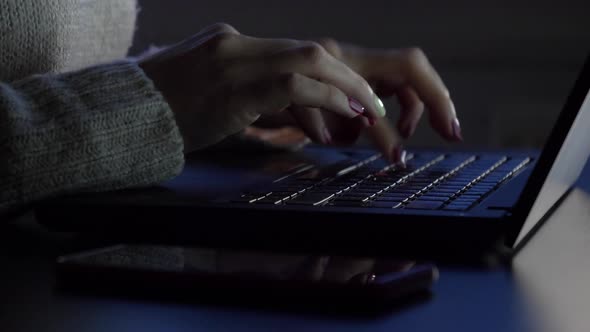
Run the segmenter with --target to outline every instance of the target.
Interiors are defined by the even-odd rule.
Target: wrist
[[[173,116],[174,122],[182,138],[184,150],[185,154],[194,150],[194,149],[189,143],[190,141],[186,134],[187,131],[182,124],[186,121],[181,120],[181,116],[177,110],[178,106],[175,106],[172,99],[164,85],[165,81],[161,74],[162,70],[160,67],[161,63],[156,61],[153,56],[152,56],[137,60],[136,61],[137,65],[143,72],[146,77],[152,84],[155,92],[161,95],[163,101],[168,107]]]

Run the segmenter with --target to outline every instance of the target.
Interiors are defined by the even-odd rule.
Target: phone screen
[[[96,250],[59,257],[57,262],[59,279],[68,286],[77,285],[97,289],[121,289],[162,293],[204,296],[226,296],[230,294],[242,296],[306,297],[338,299],[351,299],[361,297],[373,299],[395,299],[420,290],[428,290],[438,276],[436,268],[430,264],[379,258],[289,254],[242,250],[134,245],[119,245]]]

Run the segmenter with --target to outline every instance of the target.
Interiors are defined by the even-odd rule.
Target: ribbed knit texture
[[[91,65],[123,57],[129,47],[135,20],[135,0],[0,0],[0,214],[23,207],[42,199],[66,193],[85,191],[100,191],[149,185],[168,179],[179,173],[184,162],[182,140],[169,106],[135,62],[123,60],[106,64]]]
[[[8,82],[34,74],[45,73],[55,73],[74,70],[99,63],[114,61],[125,57],[131,44],[136,20],[136,0],[0,0],[0,80]]]

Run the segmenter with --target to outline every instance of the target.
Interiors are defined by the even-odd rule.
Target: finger
[[[420,119],[424,111],[424,105],[414,90],[410,87],[404,86],[397,91],[397,97],[401,107],[401,112],[397,127],[398,130],[402,137],[407,138],[413,135]]]
[[[325,50],[337,59],[341,60],[343,54],[340,45],[341,44],[332,38],[327,37],[323,37],[316,40]],[[354,70],[353,66],[350,68]]]
[[[387,118],[379,118],[373,127],[369,128],[367,132],[368,136],[374,145],[382,154],[385,159],[393,163],[398,163],[405,164],[405,152],[402,145],[402,140],[396,129],[392,127]]]
[[[359,283],[366,282],[373,269],[375,263],[375,259],[368,259],[352,257],[346,257],[330,256],[330,264],[326,269],[324,275],[324,279],[327,280],[339,282],[355,282]]]
[[[226,23],[221,22],[217,22],[219,23],[216,23],[206,27],[200,31],[197,35],[201,35],[202,36],[214,34],[221,33],[240,34],[237,29],[236,29],[232,26]]]
[[[454,106],[447,89],[442,80],[425,55],[420,49],[413,48],[404,51],[395,53],[389,52],[384,52],[379,55],[371,59],[371,65],[367,65],[364,69],[370,77],[374,77],[378,79],[383,79],[389,76],[394,83],[400,86],[406,85],[411,86],[427,108],[431,125],[440,135],[449,140],[459,140],[460,134],[458,123]]]
[[[293,39],[284,39],[262,38],[242,35],[243,37],[240,47],[236,49],[235,55],[242,57],[255,57],[274,54],[281,50],[295,47],[301,43],[300,41]]]
[[[197,51],[199,46],[204,46],[210,49],[219,55],[222,54],[230,54],[231,49],[239,49],[241,39],[235,38],[241,35],[236,29],[229,25],[224,23],[217,23],[203,29],[196,34],[180,42],[173,47],[168,48],[168,52],[173,52],[179,54],[183,54],[183,52]]]
[[[368,119],[366,117],[358,116],[355,118],[344,118],[331,112],[322,111],[322,116],[331,136],[331,144],[335,145],[346,146],[354,144],[367,127],[363,121]]]
[[[458,140],[459,138],[456,132],[455,123],[457,118],[454,106],[450,98],[448,90],[424,54],[419,49],[413,49],[406,52],[404,61],[405,65],[404,75],[407,81],[415,90],[421,99],[426,105],[429,111],[430,125],[444,137],[450,140]]]
[[[261,63],[266,69],[271,68],[271,70],[281,72],[295,72],[327,83],[336,87],[348,96],[356,100],[368,111],[366,115],[375,118],[385,116],[385,111],[381,102],[373,92],[367,81],[343,63],[332,56],[319,44],[310,42],[306,42],[297,47],[288,49],[272,56]]]
[[[332,142],[332,138],[319,109],[298,106],[294,106],[289,109],[291,114],[300,127],[312,141],[318,143],[329,144]]]
[[[347,118],[353,118],[365,112],[364,109],[360,109],[355,105],[354,100],[349,99],[341,90],[332,85],[324,83],[297,73],[288,73],[286,74],[281,74],[271,79],[258,81],[260,82],[253,85],[256,90],[251,97],[245,96],[259,105],[266,105],[258,111],[262,114],[272,114],[292,106],[319,108],[326,110]]]

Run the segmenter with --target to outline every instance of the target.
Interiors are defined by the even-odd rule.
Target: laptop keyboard
[[[425,154],[408,155],[407,168],[401,168],[395,165],[387,165],[378,154],[354,164],[338,164],[322,169],[304,167],[274,182],[272,186],[258,190],[251,190],[234,201],[243,203],[258,204],[352,207],[439,210],[463,211],[472,207],[528,163],[530,158],[511,158],[504,156],[479,156],[467,154]]]

